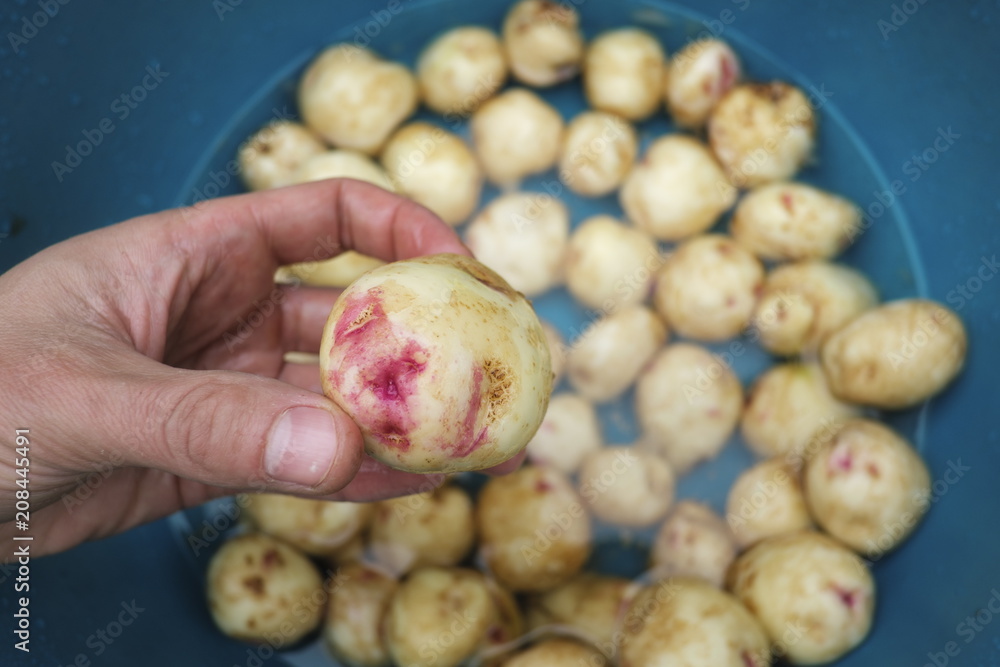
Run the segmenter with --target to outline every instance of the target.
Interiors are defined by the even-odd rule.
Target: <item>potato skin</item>
[[[690,500],[682,500],[675,505],[667,519],[657,532],[651,555],[651,566],[657,577],[692,577],[701,579],[721,588],[727,570],[736,556],[737,550],[733,535],[722,518],[706,505]]]
[[[812,523],[797,469],[782,457],[762,461],[743,471],[731,487],[726,504],[727,522],[739,545],[745,548],[764,538],[809,528]]]
[[[508,69],[501,42],[495,33],[487,29],[475,26],[463,26],[448,31],[433,40],[420,55],[416,67],[416,71],[422,99],[429,108],[445,115],[445,119],[449,121],[469,115],[501,88],[507,79]]]
[[[584,49],[583,37],[579,29],[579,16],[574,7],[542,0],[520,0],[511,7],[506,17],[502,28],[503,46],[514,78],[534,87],[548,87],[574,77],[578,72]]]
[[[497,667],[607,667],[609,663],[606,657],[595,649],[581,642],[565,638],[549,638],[537,643],[532,646],[505,659]]]
[[[336,658],[352,667],[388,667],[389,656],[381,636],[381,625],[390,601],[398,585],[394,578],[368,564],[350,563],[339,568],[336,577],[337,584],[332,587],[323,628],[323,637],[327,646]]]
[[[632,121],[643,120],[654,114],[660,106],[666,62],[666,55],[658,40],[646,31],[634,28],[623,28],[605,32],[597,36],[588,46],[584,60],[584,89],[589,105],[595,109],[612,113]]]
[[[830,336],[821,350],[822,366],[833,394],[844,400],[889,409],[898,409],[912,406],[937,394],[956,377],[964,365],[968,342],[964,325],[956,313],[936,302],[920,299],[906,299],[888,303],[863,314]]]
[[[317,556],[330,556],[367,528],[372,515],[373,506],[365,503],[341,502],[301,498],[277,494],[252,494],[245,510],[247,518],[259,531],[273,536],[309,554]]]
[[[656,454],[631,447],[606,447],[589,455],[584,461],[579,474],[579,491],[595,517],[617,526],[640,527],[651,525],[664,517],[673,501],[675,488],[675,475],[669,463]]]
[[[827,532],[859,553],[868,556],[880,555],[894,548],[907,538],[929,508],[931,491],[931,479],[925,463],[920,456],[903,438],[881,423],[860,419],[847,423],[810,458],[803,471],[803,484],[809,509],[819,525]]]
[[[567,474],[575,473],[588,455],[598,450],[603,444],[601,429],[596,411],[592,403],[579,395],[571,393],[561,393],[552,396],[543,422],[527,447],[528,458],[535,464],[553,467]]]
[[[577,576],[561,586],[545,593],[529,597],[526,603],[527,622],[531,631],[549,626],[570,627],[596,647],[613,650],[620,613],[634,586],[629,580],[587,572]]]
[[[558,168],[560,180],[572,191],[584,196],[595,197],[610,194],[620,185],[632,167],[638,151],[638,139],[635,129],[626,121],[616,115],[597,111],[585,111],[574,117],[567,127],[560,152]]]
[[[294,183],[294,175],[299,166],[308,159],[325,151],[326,147],[317,135],[301,124],[291,121],[277,121],[267,125],[250,137],[239,149],[238,158],[242,181],[251,190],[265,190],[284,186]]]
[[[511,88],[486,101],[473,115],[470,122],[472,141],[487,178],[492,182],[502,186],[513,186],[529,175],[547,170],[556,164],[562,143],[564,123],[558,111],[533,92],[522,88]]]
[[[726,43],[715,39],[699,39],[688,44],[672,58],[665,74],[665,96],[668,112],[675,122],[682,127],[697,128],[703,125],[718,102],[741,78],[741,67],[738,57]]]

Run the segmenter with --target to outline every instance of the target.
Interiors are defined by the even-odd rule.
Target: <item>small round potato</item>
[[[383,501],[377,504],[371,524],[369,544],[373,558],[392,573],[398,576],[417,568],[431,565],[450,566],[459,564],[472,550],[475,540],[475,527],[472,501],[464,490],[451,484],[423,493]]]
[[[811,527],[812,523],[799,478],[799,472],[783,458],[773,458],[758,463],[742,472],[731,487],[726,504],[727,522],[740,547],[745,548],[764,538],[805,529]]]
[[[320,573],[309,559],[291,546],[264,534],[248,533],[234,538],[225,543],[212,558],[207,571],[207,598],[211,614],[218,628],[228,636],[254,643],[268,642],[276,648],[294,644],[317,628],[321,622],[326,598]]]
[[[308,159],[327,150],[322,141],[311,131],[301,124],[291,121],[277,121],[267,125],[252,136],[240,147],[238,154],[240,173],[244,184],[251,190],[265,190],[289,185],[295,182],[294,175],[300,165]]]
[[[381,625],[390,601],[397,588],[397,581],[392,577],[369,565],[358,563],[352,563],[339,568],[336,575],[336,582],[331,588],[323,629],[323,638],[331,653],[340,661],[352,667],[388,667],[390,659],[381,634]]]
[[[245,510],[247,517],[256,528],[263,532],[283,540],[309,554],[320,556],[329,555],[347,543],[366,528],[372,516],[373,506],[366,503],[340,502],[301,498],[277,494],[253,494]]]
[[[336,147],[351,149],[370,154],[377,154],[394,129],[415,111],[419,97],[416,81],[411,72],[403,65],[383,60],[371,51],[349,44],[337,44],[326,49],[310,64],[299,84],[298,103],[305,123]]]
[[[691,42],[671,59],[665,78],[665,95],[667,108],[671,116],[680,127],[697,128],[703,125],[718,102],[741,78],[741,65],[736,55],[728,45],[720,40],[708,38]]]
[[[567,252],[565,273],[567,288],[576,300],[588,307],[610,313],[623,306],[643,303],[649,295],[653,276],[663,263],[655,240],[645,232],[622,224],[610,216],[598,215],[585,220],[571,235]]]
[[[638,139],[634,128],[620,117],[604,112],[587,111],[576,116],[568,125],[560,154],[558,170],[561,181],[571,190],[580,195],[594,197],[606,195],[618,188],[632,167],[638,151]]]
[[[675,343],[666,347],[657,354],[639,378],[635,400],[636,415],[643,430],[643,442],[666,458],[678,474],[683,474],[698,462],[714,458],[721,450],[739,421],[743,405],[742,386],[730,367],[707,349],[688,343]]]
[[[816,364],[787,363],[771,367],[757,378],[750,390],[741,422],[741,434],[751,450],[763,458],[782,456],[795,465],[817,444],[816,437],[860,414],[859,408],[836,399],[829,391],[821,370]]]
[[[871,626],[875,600],[874,580],[863,561],[852,552],[829,537],[810,531],[802,531],[763,540],[739,557],[730,570],[727,580],[730,589],[755,614],[774,643],[771,649],[775,657],[786,656],[793,664],[816,664],[832,662],[856,647],[866,636]]]
[[[352,251],[346,251],[330,259],[314,262],[304,262],[283,267],[286,276],[301,281],[306,285],[339,288],[345,288],[367,272],[384,265],[384,261]]]
[[[478,204],[483,182],[482,170],[470,148],[456,135],[426,122],[415,122],[402,127],[389,140],[382,151],[381,160],[390,179],[400,193],[428,208],[448,224],[454,226],[464,222],[472,213]]]
[[[563,120],[558,111],[534,93],[522,88],[512,88],[487,101],[474,113],[470,122],[470,129],[474,147],[488,179],[501,186],[512,186],[528,175],[544,171],[556,164],[561,146],[564,129]]]
[[[473,26],[463,26],[445,32],[428,45],[421,54],[415,67],[422,99],[429,108],[444,115],[448,121],[468,116],[501,88],[507,79],[508,69],[501,42],[495,33],[485,28]]]
[[[767,636],[759,622],[747,608],[731,595],[700,579],[679,577],[663,580],[646,588],[633,599],[624,617],[621,647],[621,664],[638,665],[681,667],[765,667],[771,664]]]
[[[669,516],[657,533],[651,555],[651,567],[658,577],[697,577],[717,586],[721,586],[728,568],[736,556],[737,550],[732,534],[724,521],[709,506],[690,500],[682,500],[676,504]]]
[[[562,280],[562,269],[569,238],[569,212],[562,202],[544,193],[530,192],[519,192],[499,196],[494,200],[473,219],[466,230],[465,241],[476,257],[507,280],[513,288],[530,297],[539,295],[556,286]]]
[[[304,183],[335,178],[349,178],[371,183],[391,192],[395,191],[395,187],[384,170],[369,157],[357,151],[345,149],[336,149],[322,152],[307,159],[301,164],[293,176],[293,183]]]
[[[860,232],[861,218],[859,209],[847,200],[809,185],[798,183],[778,182],[765,185],[750,191],[739,203],[734,212],[730,225],[730,233],[745,248],[764,260],[779,261],[832,258],[845,249]]]
[[[505,659],[497,667],[608,667],[610,663],[606,657],[594,648],[574,639],[556,637],[546,639]]]
[[[938,393],[959,374],[964,364],[967,348],[967,333],[958,315],[940,303],[919,299],[905,299],[886,304],[863,314],[830,336],[823,346],[821,353],[822,365],[831,389],[835,395],[844,400],[890,409],[903,408],[914,405]]]
[[[572,386],[583,396],[598,403],[608,402],[621,396],[634,382],[648,362],[667,339],[667,329],[658,317],[649,309],[643,306],[636,305],[625,307],[596,321],[588,327],[570,349],[567,360],[567,375]]]
[[[544,592],[567,582],[580,571],[589,555],[591,547],[591,523],[583,502],[565,475],[552,468],[531,466],[523,468],[509,475],[490,479],[483,488],[476,507],[476,516],[483,558],[498,582],[515,592]]]
[[[643,527],[651,525],[664,517],[673,501],[675,488],[675,475],[669,463],[655,454],[630,447],[606,447],[588,456],[584,461],[579,474],[579,492],[595,517],[614,525],[630,527]]]
[[[845,266],[819,260],[808,260],[776,267],[766,278],[763,292],[753,316],[753,323],[759,332],[761,344],[772,353],[783,355],[815,354],[829,335],[878,303],[878,296],[870,281],[860,272]]]
[[[584,50],[584,40],[579,28],[579,15],[572,6],[543,0],[521,0],[511,7],[505,19],[502,30],[503,44],[513,77],[522,82],[535,87],[548,87],[572,78],[578,73]]]
[[[574,474],[588,455],[598,450],[603,444],[601,428],[596,412],[592,403],[579,395],[571,393],[562,393],[552,396],[543,422],[527,447],[527,453],[529,460],[536,464],[551,466],[567,474]]]
[[[518,601],[512,593],[492,579],[487,579],[487,584],[493,599],[497,613],[494,623],[487,631],[481,653],[494,650],[517,640],[525,634],[526,622]],[[483,665],[492,664],[491,660],[484,660]]]
[[[561,380],[565,371],[567,348],[566,343],[561,333],[550,323],[543,320],[542,325],[549,347],[553,377],[553,389],[557,386]]]
[[[751,320],[764,280],[765,273],[762,263],[727,236],[712,234],[693,238],[680,245],[666,259],[656,277],[653,300],[657,311],[672,329],[682,335],[699,340],[720,341],[738,336]]]
[[[629,220],[658,239],[666,241],[676,241],[707,231],[736,200],[736,191],[728,182],[724,173],[706,146],[693,138],[677,133],[658,138],[648,149],[642,160],[635,164],[626,178],[619,193],[620,202]]]
[[[816,121],[814,110],[809,100],[800,89],[783,82],[738,84],[720,99],[708,119],[708,136],[710,145],[733,185],[742,188],[753,188],[767,183],[791,178],[812,155],[815,141]]]
[[[399,585],[389,604],[383,626],[385,642],[395,665],[429,665],[435,667],[455,667],[473,655],[483,644],[489,629],[497,620],[497,610],[486,578],[479,572],[467,569],[430,567],[415,571]]]
[[[584,91],[591,107],[612,113],[633,121],[643,120],[655,113],[660,106],[664,73],[666,69],[666,56],[657,38],[645,31],[634,28],[624,28],[601,33],[589,44],[584,60]]]
[[[588,572],[574,578],[565,584],[546,593],[530,597],[526,604],[527,624],[532,631],[548,627],[568,628],[597,647],[613,649],[619,617],[633,585],[628,579],[606,576]]]
[[[922,458],[904,439],[884,425],[874,421],[859,419],[847,423],[808,460],[802,475],[809,509],[819,525],[831,535],[863,555],[876,556],[890,551],[909,536],[929,507],[931,491],[930,475]]]

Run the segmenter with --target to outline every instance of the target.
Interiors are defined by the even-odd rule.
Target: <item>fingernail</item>
[[[273,426],[265,451],[264,464],[266,473],[275,480],[311,487],[317,486],[327,475],[338,453],[338,428],[333,415],[322,409],[307,407],[296,407],[285,411]]]

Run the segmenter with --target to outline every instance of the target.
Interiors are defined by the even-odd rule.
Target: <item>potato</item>
[[[418,103],[418,90],[415,78],[405,66],[383,60],[371,51],[348,44],[337,44],[326,49],[310,64],[299,83],[298,104],[305,123],[336,147],[356,150],[368,154],[377,154],[394,129],[414,112]]]
[[[300,165],[308,159],[325,151],[326,147],[314,133],[301,124],[291,121],[276,121],[265,126],[241,145],[238,154],[240,174],[244,184],[251,190],[265,190],[292,184],[294,180],[293,176]]]
[[[352,563],[339,568],[331,590],[322,632],[327,647],[337,660],[351,667],[388,667],[390,659],[381,634],[381,624],[391,599],[397,588],[397,581],[392,577],[369,565]]]
[[[614,400],[626,391],[634,382],[647,363],[667,339],[667,329],[651,310],[642,306],[628,306],[591,324],[574,344],[567,355],[567,374],[571,385],[583,396],[598,403]]]
[[[475,541],[475,528],[472,502],[467,493],[459,487],[448,485],[427,492],[383,501],[377,504],[372,521],[369,540],[372,556],[391,573],[400,575],[417,568],[431,565],[450,566],[459,564],[471,551]]]
[[[328,260],[313,262],[305,262],[282,267],[285,275],[294,280],[299,280],[307,285],[340,288],[345,288],[367,272],[386,264],[384,261],[352,251],[346,251]]]
[[[610,663],[605,656],[593,648],[581,642],[569,638],[553,637],[542,641],[502,661],[499,667],[608,667]]]
[[[495,33],[487,29],[474,26],[463,26],[447,31],[433,40],[421,53],[416,66],[416,73],[422,99],[429,108],[444,115],[447,121],[468,116],[501,88],[507,79],[508,69],[501,42]]]
[[[585,111],[574,118],[567,127],[560,153],[558,170],[561,181],[572,191],[583,196],[595,197],[609,194],[619,187],[635,161],[638,150],[638,137],[633,127],[618,116],[603,112]]]
[[[719,100],[709,117],[707,126],[709,142],[731,183],[740,188],[753,188],[767,183],[791,178],[812,155],[815,141],[816,119],[811,103],[801,90],[787,83],[774,81],[770,83],[748,83],[735,86]]]
[[[509,475],[490,479],[482,489],[476,508],[477,527],[481,538],[481,554],[497,581],[514,592],[540,592],[552,589],[570,580],[581,570],[589,555],[591,547],[591,524],[583,503],[564,474],[552,468],[540,467],[525,467]]]
[[[552,396],[544,419],[537,432],[527,446],[527,453],[529,460],[536,464],[551,466],[567,474],[574,474],[588,455],[598,450],[603,444],[601,428],[593,403],[580,396],[572,393],[562,393]]]
[[[830,538],[811,531],[802,531],[763,540],[739,557],[728,574],[729,588],[757,617],[774,644],[771,650],[776,657],[786,656],[794,664],[815,664],[832,662],[850,651],[864,639],[871,627],[875,598],[874,581],[864,562],[849,550]]]
[[[666,260],[656,276],[653,301],[657,311],[674,330],[684,336],[707,341],[720,341],[735,337],[740,334],[750,321],[764,280],[764,268],[758,260],[728,237],[713,234],[693,238],[681,244]]]
[[[863,314],[830,336],[821,349],[822,366],[833,393],[841,399],[888,409],[905,408],[916,404],[938,393],[959,374],[964,364],[967,348],[967,335],[961,320],[952,310],[936,302],[919,299],[905,299],[886,304]]]
[[[389,466],[413,472],[449,472],[487,468],[513,457],[526,446],[542,421],[551,391],[552,376],[548,348],[541,325],[529,302],[496,274],[471,258],[456,255],[436,255],[387,264],[364,275],[343,292],[327,319],[320,350],[320,367],[324,393],[359,424],[368,454]]]
[[[558,284],[562,277],[562,266],[569,238],[569,215],[564,203],[543,193],[520,192],[503,195],[495,199],[472,220],[465,232],[465,242],[479,260],[502,276],[517,290],[530,297],[544,293]]]
[[[727,522],[738,544],[744,548],[762,539],[811,527],[812,523],[800,482],[798,470],[783,458],[773,458],[758,463],[742,472],[730,489],[726,506]]]
[[[511,592],[492,579],[487,579],[487,585],[490,591],[497,613],[494,623],[487,631],[484,643],[480,655],[491,651],[517,640],[525,634],[525,620],[517,600]]]
[[[292,183],[304,183],[336,178],[349,178],[371,183],[391,192],[395,191],[395,187],[384,170],[369,157],[357,151],[345,149],[336,149],[322,152],[305,160],[294,173],[292,177]]]
[[[643,120],[654,114],[660,106],[663,87],[663,77],[666,70],[666,55],[658,40],[647,32],[636,28],[624,28],[601,33],[588,46],[584,60],[584,90],[590,106],[599,110],[609,112],[634,121]]]
[[[926,465],[918,453],[900,436],[884,425],[870,420],[859,419],[847,423],[808,460],[803,471],[803,484],[809,509],[819,525],[828,533],[861,554],[876,557],[894,548],[907,538],[929,508],[931,492],[931,480]]]
[[[651,568],[658,577],[693,577],[702,579],[717,587],[722,585],[726,572],[736,555],[737,550],[732,534],[724,521],[709,506],[690,500],[683,500],[677,503],[657,533],[651,555]]]
[[[622,224],[610,216],[598,215],[583,221],[570,237],[566,258],[566,286],[576,300],[587,307],[611,313],[622,306],[639,304],[645,301],[650,291],[653,275],[663,263],[655,240],[645,232]]]
[[[646,588],[633,600],[624,618],[620,661],[625,665],[660,665],[674,667],[765,667],[770,663],[767,636],[757,619],[734,597],[699,579],[680,577],[661,581]]]
[[[759,333],[761,344],[772,353],[783,355],[815,354],[829,335],[878,303],[876,291],[868,279],[861,273],[848,267],[820,260],[807,260],[776,267],[766,278],[763,292],[753,316],[753,323]]]
[[[560,332],[550,323],[542,320],[542,325],[549,348],[553,375],[553,386],[558,385],[563,376],[565,369],[567,349],[566,343]]]
[[[729,184],[723,171],[706,146],[693,138],[677,133],[658,138],[647,150],[644,158],[632,167],[619,192],[619,199],[628,219],[658,239],[666,241],[676,241],[704,232],[714,225],[722,213],[731,207],[736,198],[736,190]]]
[[[741,66],[738,58],[729,46],[720,40],[708,38],[692,41],[671,59],[665,78],[665,98],[668,111],[677,125],[687,128],[698,128],[704,125],[709,115],[721,98],[737,83],[741,76]]]
[[[381,159],[388,175],[400,193],[430,209],[449,225],[455,226],[465,221],[477,207],[483,183],[482,171],[472,151],[457,135],[425,122],[414,122],[399,129],[389,140],[383,150]]]
[[[274,649],[294,644],[317,628],[321,622],[326,596],[319,571],[304,555],[285,543],[263,534],[249,533],[234,538],[226,542],[211,559],[207,573],[207,596],[210,612],[218,628],[228,636],[254,643],[269,643]]]
[[[415,571],[401,583],[391,599],[384,621],[384,634],[387,648],[395,664],[404,667],[415,665],[430,667],[455,667],[473,655],[482,645],[489,629],[496,622],[497,612],[487,581],[481,573],[469,569],[429,567]]]
[[[666,347],[657,354],[639,377],[635,399],[635,408],[643,433],[643,443],[664,456],[681,475],[699,462],[713,458],[719,453],[738,423],[743,406],[743,391],[739,381],[726,363],[706,349],[690,343],[676,343]]]
[[[614,651],[615,635],[621,611],[633,586],[629,580],[587,572],[579,575],[561,586],[543,594],[532,596],[526,602],[527,624],[532,631],[548,627],[566,628],[582,637],[595,646],[610,652]]]
[[[564,129],[562,118],[557,110],[532,92],[521,88],[511,88],[487,101],[472,115],[470,129],[474,147],[488,179],[494,183],[508,187],[516,184],[526,176],[544,171],[556,164],[560,151]]]
[[[748,193],[739,203],[734,212],[730,225],[730,233],[738,243],[764,260],[781,261],[832,258],[845,249],[860,232],[861,218],[860,210],[848,200],[808,185],[798,183],[778,182],[761,186]]]
[[[513,78],[535,87],[548,87],[567,80],[575,76],[579,70],[584,48],[583,37],[579,29],[579,16],[573,7],[544,0],[520,0],[511,7],[504,21],[502,31],[503,43]]]
[[[373,508],[370,504],[307,499],[277,494],[253,494],[245,510],[248,519],[259,530],[282,540],[309,554],[319,556],[329,555],[346,544],[365,529],[371,519]]]
[[[662,519],[673,501],[675,486],[674,472],[667,462],[654,454],[631,447],[607,447],[591,454],[584,460],[579,476],[579,492],[595,517],[617,526],[640,527],[648,526]]]
[[[741,422],[741,431],[744,439],[751,450],[761,457],[783,456],[790,462],[797,464],[809,449],[814,447],[817,434],[825,437],[825,433],[859,414],[858,407],[842,402],[831,395],[820,368],[814,364],[788,363],[774,366],[759,376],[751,388]]]

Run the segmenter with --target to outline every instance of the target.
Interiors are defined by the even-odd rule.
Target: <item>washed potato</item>
[[[737,337],[751,320],[764,279],[764,268],[758,260],[728,237],[713,234],[695,237],[683,243],[671,254],[667,256],[656,277],[653,301],[657,311],[672,329],[682,335],[699,340],[719,341]]]
[[[265,190],[289,185],[295,182],[294,175],[300,165],[308,159],[327,150],[321,139],[305,126],[292,121],[277,121],[267,125],[249,138],[239,149],[238,160],[241,177],[247,188],[251,190]]]
[[[506,57],[499,39],[495,33],[485,28],[474,26],[463,26],[448,31],[438,37],[427,46],[421,54],[416,65],[416,73],[422,99],[430,109],[445,115],[446,120],[457,119],[471,114],[485,101],[493,96],[506,82],[508,71]]]
[[[497,613],[494,623],[488,628],[483,645],[478,655],[482,656],[488,652],[493,652],[498,648],[506,645],[517,640],[523,636],[526,630],[526,623],[517,599],[510,591],[492,579],[487,579],[487,585],[490,591]],[[480,664],[496,664],[491,661],[484,660]]]
[[[870,630],[875,604],[874,581],[864,562],[848,549],[828,537],[812,531],[802,531],[763,540],[739,557],[730,570],[727,579],[729,588],[757,617],[774,644],[771,650],[775,657],[786,656],[793,664],[824,664],[838,659],[860,644]]]
[[[488,567],[499,583],[516,592],[540,592],[552,589],[572,579],[583,567],[591,548],[591,523],[583,502],[566,476],[555,469],[540,466],[524,467],[509,475],[490,479],[483,488],[476,507],[477,527],[481,537],[481,553]]]
[[[338,568],[331,590],[322,632],[324,641],[332,654],[341,662],[350,667],[389,667],[390,658],[381,633],[381,625],[391,599],[397,589],[397,581],[392,577],[368,564],[352,563]]]
[[[456,255],[436,255],[389,264],[365,274],[342,293],[328,319],[320,349],[320,367],[324,393],[359,424],[368,454],[392,467],[413,472],[450,472],[492,467],[514,456],[525,447],[542,421],[551,391],[552,376],[548,348],[541,325],[529,302],[496,274],[471,258]]]
[[[550,323],[543,320],[542,325],[549,348],[553,377],[553,386],[558,385],[564,374],[566,361],[567,347],[565,340],[559,331]]]
[[[940,303],[919,299],[906,299],[889,303],[863,314],[830,336],[823,346],[821,353],[823,369],[833,393],[843,400],[890,409],[912,406],[938,393],[957,376],[964,364],[968,344],[966,331],[958,315]]]
[[[405,66],[384,60],[371,51],[348,44],[337,44],[323,51],[307,68],[298,87],[298,105],[306,124],[336,147],[356,150],[368,154],[377,154],[394,129],[414,112],[418,104],[419,94],[415,78]]]
[[[730,489],[726,504],[727,522],[738,544],[742,547],[747,547],[764,538],[805,529],[813,525],[799,479],[799,471],[783,458],[779,457],[760,462],[742,472]]]
[[[574,474],[588,455],[598,450],[603,444],[601,429],[596,410],[591,402],[581,396],[571,393],[560,393],[552,396],[546,413],[541,425],[527,447],[527,454],[530,461],[536,464],[550,466],[568,474]]]
[[[699,578],[716,586],[721,586],[728,568],[736,556],[737,550],[733,536],[724,521],[709,506],[690,500],[682,500],[675,505],[669,516],[659,529],[654,542],[651,557],[651,566],[657,577],[692,577]]]
[[[767,183],[791,178],[812,155],[815,143],[816,123],[815,113],[809,100],[801,90],[787,83],[775,81],[770,83],[748,83],[735,86],[719,100],[709,117],[707,126],[710,145],[732,183],[739,188],[753,188]]]
[[[819,525],[828,533],[861,554],[874,557],[891,550],[907,538],[929,508],[931,492],[931,480],[926,464],[910,444],[885,425],[869,420],[859,419],[848,422],[807,461],[803,473],[803,484],[809,509]]]
[[[500,667],[606,667],[610,664],[605,656],[594,648],[574,639],[556,637],[543,640],[499,663]]]
[[[595,646],[610,653],[614,650],[615,636],[620,614],[634,585],[627,579],[602,575],[588,572],[579,575],[561,586],[543,594],[531,596],[526,603],[527,624],[531,630],[552,627],[571,630],[575,634],[579,635]]]
[[[610,216],[598,215],[585,220],[572,232],[566,254],[565,276],[567,288],[576,300],[588,307],[610,313],[623,306],[643,303],[649,294],[654,273],[661,267],[662,260],[655,240],[645,232],[622,224]]]
[[[666,66],[666,55],[658,40],[647,32],[636,28],[624,28],[601,33],[588,46],[584,61],[584,90],[591,107],[617,115],[630,120],[644,120],[657,111],[660,106],[664,74]]]
[[[598,320],[589,326],[569,351],[567,359],[567,373],[570,383],[581,395],[595,402],[606,402],[617,398],[631,386],[647,363],[667,339],[667,329],[652,311],[645,307],[637,305],[624,307]]]
[[[515,289],[530,297],[540,294],[556,286],[562,280],[562,268],[569,237],[569,215],[564,203],[544,193],[519,192],[502,195],[494,200],[475,217],[466,229],[465,242],[479,260],[502,276]]]
[[[655,454],[632,447],[607,447],[588,455],[579,472],[579,492],[595,517],[617,526],[640,527],[651,525],[664,517],[673,501],[675,486],[675,476],[670,464]]]
[[[741,66],[738,58],[729,46],[720,40],[708,38],[692,41],[672,58],[667,69],[665,80],[665,96],[668,112],[680,127],[697,128],[704,125],[709,115],[721,98],[736,85],[741,75]]]
[[[301,498],[277,494],[252,494],[245,510],[246,516],[257,529],[282,540],[309,554],[320,556],[331,554],[363,531],[371,519],[373,508],[368,503],[338,502]]]
[[[860,232],[861,212],[855,205],[843,198],[809,185],[798,183],[778,182],[761,186],[748,193],[739,203],[734,212],[730,225],[730,232],[735,240],[748,250],[764,260],[779,261],[832,258],[845,249]]]
[[[374,184],[390,192],[395,191],[395,187],[384,170],[368,156],[355,150],[345,149],[333,149],[314,155],[302,162],[291,178],[293,183],[304,183],[336,178],[349,178]]]
[[[504,21],[502,32],[504,49],[514,78],[534,87],[547,87],[572,78],[578,73],[584,49],[584,40],[579,28],[579,16],[573,6],[542,0],[520,0],[511,7]]]
[[[432,565],[450,566],[459,564],[472,550],[475,540],[475,527],[472,501],[464,490],[451,484],[430,491],[384,501],[377,504],[371,524],[369,543],[373,558],[391,573],[400,575],[420,567]]]
[[[558,170],[561,181],[572,191],[585,196],[597,197],[612,193],[622,182],[634,163],[638,150],[638,138],[634,129],[628,122],[613,114],[595,111],[585,111],[574,118],[567,126],[559,158]]]
[[[736,198],[736,191],[728,182],[725,174],[707,147],[697,140],[685,135],[671,134],[659,138],[648,148],[644,157],[632,167],[619,192],[619,199],[628,219],[658,239],[666,241],[676,241],[704,232],[714,225],[722,213],[731,207]]]
[[[207,573],[207,600],[212,617],[219,629],[228,636],[254,643],[268,643],[277,648],[294,644],[318,627],[322,619],[326,598],[320,573],[308,558],[292,547],[267,535],[250,532],[227,541],[211,559]]]
[[[384,261],[352,251],[346,251],[328,260],[312,262],[305,262],[282,267],[282,276],[292,280],[298,280],[307,285],[340,288],[345,288],[366,273],[387,263]]]
[[[470,122],[470,131],[475,149],[488,179],[501,186],[513,186],[526,176],[547,170],[556,164],[560,151],[564,129],[562,118],[557,110],[532,92],[521,88],[511,88],[484,103],[474,114]]]
[[[714,458],[721,450],[739,421],[743,406],[742,386],[730,367],[707,349],[688,343],[677,343],[666,346],[655,356],[639,377],[635,399],[635,407],[639,423],[643,430],[643,443],[668,459],[678,474],[682,474],[699,462]]]

